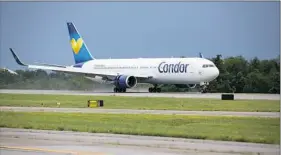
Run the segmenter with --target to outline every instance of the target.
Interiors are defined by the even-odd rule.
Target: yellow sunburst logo
[[[82,38],[79,38],[77,41],[73,38],[72,37],[71,44],[72,48],[75,54],[78,54],[83,44],[83,42]]]

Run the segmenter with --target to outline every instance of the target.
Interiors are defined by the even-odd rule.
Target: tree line
[[[220,75],[213,81],[209,82],[208,91],[214,93],[218,92],[233,93],[271,93],[280,94],[280,61],[279,56],[274,59],[261,60],[256,57],[250,60],[246,60],[243,56],[229,57],[222,59],[222,55],[218,55],[213,58],[208,58],[216,65],[220,71]],[[48,73],[42,70],[16,70],[18,75],[12,74],[4,70],[0,72],[0,89],[36,89],[77,90],[88,90],[90,91],[98,87],[113,87],[97,83],[83,77],[84,76],[73,75],[55,72]],[[180,88],[174,85],[160,85],[163,91],[169,92],[186,91],[196,91],[200,90],[198,85],[195,89],[185,88]]]
[[[223,60],[221,55],[217,55],[216,57],[211,59],[218,68],[220,72],[220,75],[214,81],[210,82],[209,89],[210,92],[224,92],[247,93],[280,93],[280,55],[274,59],[264,60],[260,60],[256,57],[248,61],[241,56],[233,57],[229,57]]]

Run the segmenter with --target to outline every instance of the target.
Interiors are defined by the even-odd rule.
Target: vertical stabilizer
[[[94,59],[88,49],[83,39],[77,30],[75,26],[72,22],[67,22],[68,31],[69,31],[70,42],[72,49],[74,57],[75,63],[75,64],[82,63],[87,61],[92,60]]]

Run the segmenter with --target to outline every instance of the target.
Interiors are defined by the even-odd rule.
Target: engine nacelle
[[[122,88],[131,88],[136,86],[137,82],[137,78],[133,76],[130,76],[120,75],[116,77],[115,82],[114,82],[117,87]]]

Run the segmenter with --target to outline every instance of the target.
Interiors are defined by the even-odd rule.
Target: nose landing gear
[[[207,93],[208,91],[208,87],[209,83],[207,82],[203,82],[201,83],[200,84],[200,92],[203,93]]]

